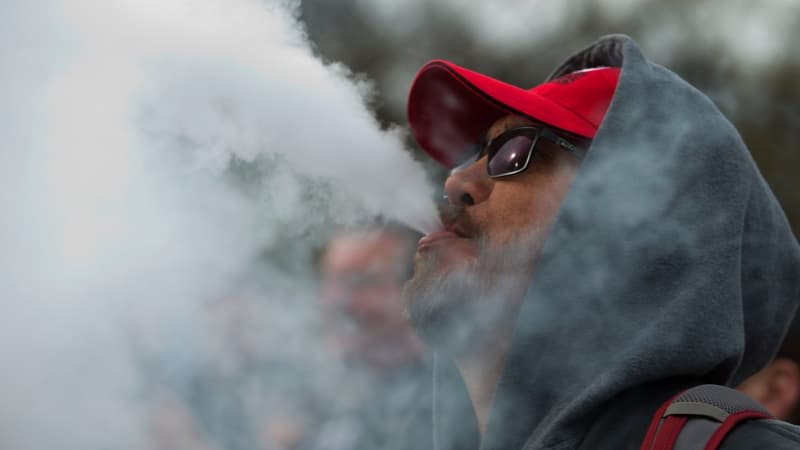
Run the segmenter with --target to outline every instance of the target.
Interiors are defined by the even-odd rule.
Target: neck
[[[498,382],[505,366],[506,355],[510,346],[513,336],[516,319],[528,286],[531,272],[523,271],[519,276],[507,276],[496,284],[507,300],[492,327],[492,332],[477,341],[480,343],[455,358],[455,363],[463,379],[478,421],[478,427],[482,436],[486,434],[486,430]]]
[[[513,322],[498,328],[503,331],[493,336],[468,355],[463,355],[454,359],[465,384],[477,418],[481,435],[485,434],[487,423],[492,406],[498,381],[503,369],[505,358],[511,338]]]
[[[503,284],[506,297],[510,300],[494,324],[492,333],[484,338],[477,347],[472,347],[468,353],[461,354],[455,358],[455,363],[464,381],[477,418],[481,436],[485,435],[489,416],[491,411],[498,382],[504,367],[505,358],[512,340],[516,317],[528,286],[528,277],[524,276],[514,277],[507,276]]]

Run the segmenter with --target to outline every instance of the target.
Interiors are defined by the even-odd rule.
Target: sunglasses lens
[[[488,176],[498,176],[513,173],[522,170],[528,160],[529,154],[533,142],[531,137],[522,135],[510,138],[504,142],[493,153],[490,150],[488,164]]]

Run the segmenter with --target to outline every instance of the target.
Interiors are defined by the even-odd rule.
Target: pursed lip
[[[451,225],[446,227],[446,229],[432,233],[421,238],[418,243],[417,250],[422,251],[444,240],[458,238],[467,238],[467,237],[461,228],[457,225]]]

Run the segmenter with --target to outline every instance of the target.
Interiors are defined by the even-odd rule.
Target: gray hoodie
[[[513,449],[638,449],[652,414],[664,400],[688,386],[705,383],[734,386],[767,364],[778,348],[800,300],[800,249],[782,210],[758,170],[739,134],[708,98],[672,72],[647,60],[629,37],[616,35],[606,37],[570,58],[554,72],[553,77],[591,66],[621,66],[622,71],[613,101],[561,209],[555,225],[545,245],[517,321],[514,336],[498,385],[485,436],[481,439],[463,383],[451,362],[440,357],[435,373],[434,429],[436,450],[452,448]],[[723,444],[723,449],[756,448],[800,448],[800,432],[778,422],[764,421],[745,425]]]

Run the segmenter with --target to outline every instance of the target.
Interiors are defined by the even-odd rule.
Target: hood
[[[615,96],[571,187],[544,248],[520,312],[481,446],[485,449],[574,449],[610,401],[627,391],[680,379],[734,386],[766,364],[778,349],[800,298],[800,249],[782,210],[758,170],[739,134],[706,96],[668,70],[647,60],[631,38],[614,34],[573,55],[553,73],[553,77],[592,66],[622,66]],[[448,361],[438,360],[435,380],[436,448],[477,448],[478,434],[463,384]]]

